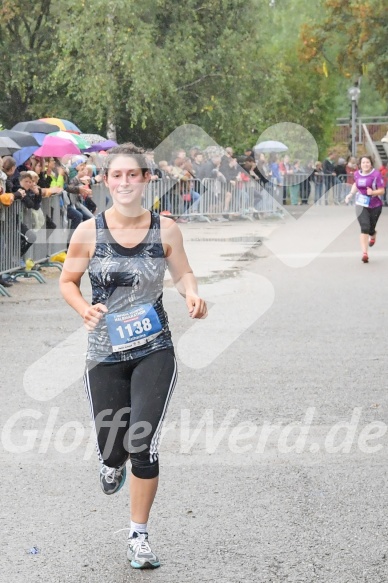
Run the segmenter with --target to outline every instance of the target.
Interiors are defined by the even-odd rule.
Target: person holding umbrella
[[[11,157],[10,156],[3,158],[2,162],[3,166],[3,171],[6,175],[6,192],[13,195],[13,200],[23,200],[26,195],[26,191],[21,187],[18,176],[16,174],[16,161]],[[36,235],[32,229],[28,229],[27,225],[20,221],[21,247],[21,258],[23,256],[36,240]],[[25,267],[23,258],[21,261],[21,266]]]
[[[44,139],[41,147],[35,152],[35,156],[49,157],[46,174],[52,178],[49,187],[58,186],[65,190],[68,194],[79,196],[80,194],[86,197],[90,190],[82,185],[70,185],[68,179],[67,175],[59,160],[68,155],[81,154],[80,150],[73,141],[50,135],[47,135]],[[72,202],[68,196],[63,195],[63,202],[67,209],[67,217],[71,222],[70,226],[68,244],[74,231],[84,218],[84,215],[76,207],[73,200]],[[44,124],[47,122],[38,122]]]
[[[274,164],[272,168],[275,171],[274,178],[271,182],[273,184],[284,182],[283,178],[284,174],[284,163],[279,163],[275,155],[284,152],[288,151],[288,147],[282,142],[274,140],[266,140],[268,141],[259,142],[254,148],[255,156],[258,162],[258,166],[261,171],[260,162],[265,153],[270,154],[271,164]],[[286,191],[285,186],[283,189],[283,202],[285,205]],[[264,186],[270,181],[266,179],[262,181]],[[264,170],[265,157],[262,165]],[[260,174],[266,174],[262,170]]]
[[[291,164],[290,157],[286,154],[283,159],[279,164],[279,169],[282,177],[283,191],[283,204],[285,205],[287,202],[288,187],[289,187],[292,181],[293,169],[293,165]]]

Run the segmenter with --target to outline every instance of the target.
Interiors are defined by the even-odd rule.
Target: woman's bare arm
[[[187,307],[192,318],[203,318],[207,316],[207,309],[206,302],[198,296],[198,288],[196,279],[190,266],[184,249],[182,233],[177,225],[170,219],[161,219],[162,242],[166,250],[166,254],[169,271],[170,271],[174,284],[179,292],[186,300]]]
[[[85,326],[89,331],[93,330],[103,315],[103,313],[108,311],[105,305],[101,304],[90,305],[82,295],[80,288],[81,279],[88,267],[90,259],[93,255],[95,242],[95,222],[93,218],[80,224],[73,233],[67,255],[60,278],[60,290],[67,303],[83,318]]]

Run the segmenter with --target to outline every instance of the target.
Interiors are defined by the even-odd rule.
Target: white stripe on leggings
[[[167,412],[168,405],[175,387],[177,379],[177,362],[174,356],[174,369],[169,389],[163,411],[157,427],[151,441],[150,448],[150,461],[153,462],[157,461],[158,457],[158,449],[161,435],[162,425]]]
[[[91,394],[88,370],[86,369],[83,379],[84,381],[84,387],[88,398],[91,416],[95,435],[96,439],[96,450],[100,461],[103,465],[104,462],[98,443],[97,428],[96,430],[95,418]]]

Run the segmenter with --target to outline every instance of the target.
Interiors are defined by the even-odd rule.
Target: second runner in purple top
[[[370,188],[373,190],[384,188],[384,181],[379,171],[372,169],[368,174],[364,174],[358,170],[354,174],[355,183],[359,192],[364,195],[367,195],[367,189]],[[382,206],[382,201],[380,196],[371,196],[370,199],[369,208],[374,208]]]

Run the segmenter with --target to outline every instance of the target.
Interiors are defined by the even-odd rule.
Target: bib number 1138
[[[136,321],[131,324],[131,323],[126,324],[125,326],[119,325],[116,329],[122,339],[129,337],[133,337],[134,334],[139,335],[143,332],[147,332],[151,330],[152,326],[151,322],[149,318],[145,318],[140,321]],[[125,335],[124,329],[127,333]]]
[[[158,316],[154,308],[151,304],[142,304],[142,305],[131,308],[125,312],[109,314],[105,316],[113,352],[117,352],[134,348],[150,342],[162,332],[162,326]]]

